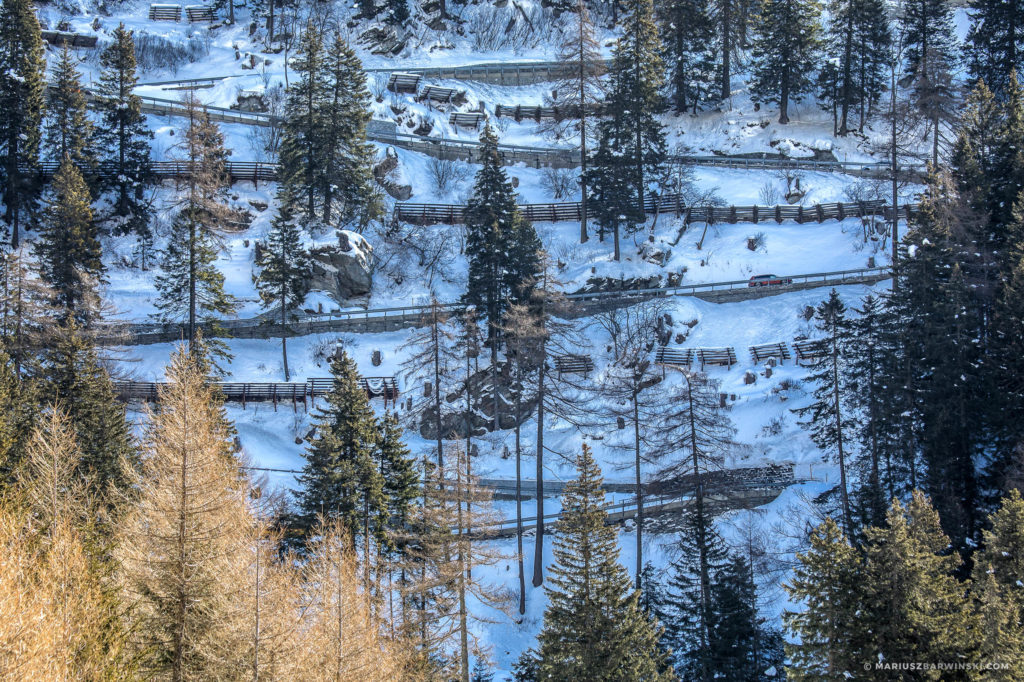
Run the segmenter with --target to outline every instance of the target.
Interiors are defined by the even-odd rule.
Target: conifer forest
[[[1024,681],[1024,0],[192,0],[0,0],[0,681],[667,682]]]

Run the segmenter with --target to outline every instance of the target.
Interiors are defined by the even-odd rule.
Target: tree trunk
[[[780,100],[780,109],[779,124],[788,124],[790,120],[788,114],[789,94],[789,80],[788,73],[784,73],[781,83]]]
[[[899,204],[898,191],[898,160],[897,127],[896,117],[897,111],[896,101],[897,95],[896,67],[894,63],[891,69],[891,107],[890,111],[891,121],[891,157],[892,227],[891,232],[892,236],[891,255],[892,279],[892,291],[896,291],[898,287],[899,264],[898,209]]]
[[[851,90],[852,70],[852,45],[854,37],[854,15],[851,7],[847,7],[847,22],[844,40],[843,81],[841,95],[841,110],[838,134],[845,137],[848,133],[848,118],[850,103],[852,96]]]
[[[525,586],[525,575],[523,551],[522,497],[521,482],[521,429],[520,425],[521,417],[521,370],[519,364],[521,360],[517,357],[517,379],[515,408],[516,412],[515,440],[516,474],[516,521],[519,591],[519,615],[524,615],[526,609]]]
[[[533,587],[539,587],[543,582],[544,509],[543,465],[544,455],[544,413],[545,393],[546,353],[543,340],[541,346],[541,360],[538,378],[538,389],[536,463],[536,526],[533,582]]]
[[[852,518],[848,493],[843,434],[843,419],[840,407],[840,380],[838,364],[838,341],[837,337],[838,331],[834,329],[832,343],[833,407],[836,426],[838,456],[840,472],[841,496],[845,529],[848,538],[852,532]]]
[[[431,332],[433,347],[434,384],[433,389],[434,399],[437,457],[437,465],[439,469],[443,467],[443,445],[440,382],[440,339],[437,300],[432,303],[432,328]],[[427,480],[426,468],[424,474],[424,485]]]
[[[636,530],[636,589],[641,590],[641,583],[643,560],[642,544],[643,536],[643,495],[641,471],[641,458],[638,395],[638,389],[634,389],[632,396],[632,404],[634,431],[635,469],[635,480],[637,507]]]
[[[732,0],[722,0],[720,21],[721,21],[722,57],[721,90],[720,94],[722,102],[728,100],[731,95],[731,54],[732,48],[731,41],[732,19]]]
[[[282,284],[281,297],[281,321],[282,327],[281,336],[284,374],[286,383],[290,381],[290,377],[286,344],[286,294],[285,288]]]

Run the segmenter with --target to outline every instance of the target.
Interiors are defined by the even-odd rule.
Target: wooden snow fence
[[[149,19],[153,21],[167,21],[178,22],[181,18],[181,6],[174,4],[151,4],[149,11]]]
[[[457,128],[462,128],[479,129],[481,123],[487,120],[485,114],[476,112],[465,113],[461,112],[452,112],[449,117],[449,123]]]
[[[333,378],[311,378],[303,382],[218,382],[214,384],[220,390],[226,402],[242,403],[243,409],[248,403],[271,402],[276,410],[279,403],[290,402],[296,412],[299,402],[307,409],[307,398],[312,400],[329,392],[333,387]],[[153,402],[160,400],[162,388],[167,385],[163,382],[118,381],[114,383],[115,394],[119,400],[126,402],[144,401]],[[397,400],[399,393],[396,377],[361,377],[359,382],[369,399],[383,399],[386,404]]]
[[[828,220],[842,220],[855,217],[880,216],[891,220],[892,208],[882,202],[857,202],[820,204],[805,206],[688,206],[680,194],[667,194],[656,197],[647,197],[644,202],[644,211],[649,214],[673,214],[687,224],[698,223],[721,224],[776,222],[822,223]],[[426,204],[409,204],[400,202],[395,204],[395,214],[399,219],[420,224],[449,223],[462,220],[464,205]],[[580,202],[558,202],[543,204],[521,204],[520,209],[530,221],[579,221],[582,209]],[[917,210],[917,204],[900,206],[901,216],[908,216]],[[596,208],[596,201],[589,204],[591,212]]]
[[[580,374],[587,378],[589,373],[593,371],[595,366],[592,358],[586,355],[572,354],[568,354],[555,357],[555,367],[560,379],[563,374]]]
[[[694,348],[677,348],[659,347],[656,352],[655,357],[655,363],[665,366],[684,367],[689,367],[693,364]]]
[[[216,13],[214,8],[210,6],[186,6],[185,11],[188,23],[199,23],[203,22],[212,23],[216,21]]]
[[[788,346],[783,342],[774,343],[755,345],[749,348],[754,363],[759,363],[770,358],[776,358],[781,362],[792,358]]]
[[[458,89],[439,86],[434,86],[425,86],[420,93],[418,98],[424,101],[442,104],[450,104],[454,102],[459,93]]]
[[[793,345],[797,364],[803,365],[811,362],[825,355],[827,350],[825,342],[822,338],[815,340],[794,340]]]
[[[731,347],[726,347],[722,348],[695,348],[694,357],[696,361],[700,362],[701,368],[702,372],[706,365],[724,366],[731,369],[732,365],[738,362],[735,350]]]
[[[416,95],[418,91],[422,76],[417,74],[395,72],[390,75],[386,86],[389,91],[397,93],[402,93]]]

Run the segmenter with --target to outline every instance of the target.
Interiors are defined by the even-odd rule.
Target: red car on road
[[[748,284],[749,287],[771,286],[792,284],[792,278],[780,277],[773,274],[763,274],[751,277]]]

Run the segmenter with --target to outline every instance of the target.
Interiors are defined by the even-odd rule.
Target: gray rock
[[[357,249],[349,237],[349,233],[341,232],[338,247],[328,246],[312,249],[309,253],[312,263],[312,268],[309,281],[311,289],[325,292],[340,304],[354,298],[368,294],[372,286],[372,249],[360,235]]]

